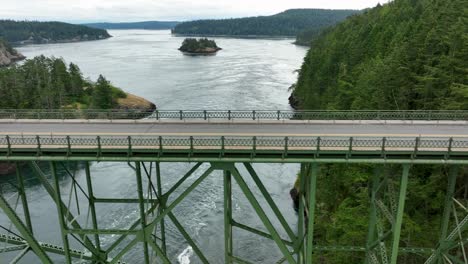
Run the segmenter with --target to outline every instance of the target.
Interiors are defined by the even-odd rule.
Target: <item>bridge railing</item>
[[[76,149],[94,149],[99,151],[123,149],[130,152],[141,150],[183,150],[194,151],[198,150],[219,151],[236,151],[240,150],[257,151],[281,151],[285,153],[297,151],[301,152],[340,151],[338,152],[370,151],[374,152],[401,151],[418,153],[422,151],[451,153],[460,152],[468,153],[468,137],[453,137],[449,138],[443,137],[383,137],[361,136],[357,137],[337,136],[319,136],[307,137],[303,136],[285,137],[262,136],[258,137],[238,136],[160,136],[147,135],[129,136],[102,135],[98,136],[88,135],[71,136],[63,135],[1,135],[0,140],[0,150],[10,153],[15,150],[28,149],[36,149],[40,152],[45,149],[63,149],[71,152]]]
[[[144,119],[163,120],[167,119],[176,120],[280,120],[457,120],[468,121],[468,110],[455,111],[445,110],[435,111],[429,110],[407,111],[396,111],[392,110],[384,111],[367,111],[363,110],[355,111],[302,111],[280,110],[158,110],[152,111],[130,110],[94,110],[90,109],[84,110],[21,110],[6,109],[0,111],[0,119],[8,119],[12,120],[23,119],[35,119],[46,120],[57,119],[61,120],[82,119],[94,119],[117,120],[127,119],[131,120]]]

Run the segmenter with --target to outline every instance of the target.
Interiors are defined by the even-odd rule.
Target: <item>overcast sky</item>
[[[120,21],[169,20],[189,20],[205,18],[223,18],[264,15],[269,15],[293,8],[353,9],[361,9],[375,6],[379,3],[385,3],[390,0],[0,0],[0,15],[1,19],[32,20],[51,20],[73,22],[92,22],[107,21],[116,22]]]

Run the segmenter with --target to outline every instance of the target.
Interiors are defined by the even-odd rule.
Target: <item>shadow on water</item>
[[[67,183],[73,181],[72,176],[78,175],[81,170],[84,170],[85,166],[84,162],[72,162],[69,161],[65,162],[57,162],[57,175],[61,183]],[[35,187],[41,185],[41,184],[30,164],[25,162],[18,163],[20,167],[20,171],[22,175],[24,180],[25,188]],[[16,171],[12,173],[0,176],[0,190],[3,192],[11,192],[16,191],[17,181]],[[53,180],[49,162],[37,162],[37,164],[46,177],[50,182]]]

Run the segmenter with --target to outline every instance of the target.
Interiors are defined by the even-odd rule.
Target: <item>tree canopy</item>
[[[175,34],[198,35],[219,35],[242,36],[295,36],[303,30],[320,29],[333,25],[338,22],[343,20],[350,15],[354,14],[359,11],[353,10],[333,10],[311,9],[293,9],[271,16],[266,16],[252,17],[233,19],[211,20],[201,20],[181,23],[177,25],[173,31]]]
[[[293,93],[299,101],[299,107],[303,109],[398,109],[402,110],[421,109],[468,109],[468,73],[466,65],[468,58],[468,43],[466,7],[464,0],[396,0],[386,5],[367,10],[364,14],[352,16],[344,22],[323,32],[314,42],[304,61]]]
[[[197,39],[191,38],[186,38],[179,49],[180,51],[192,53],[196,53],[215,52],[219,50],[221,49],[219,48],[214,40],[210,40],[206,38]]]
[[[338,110],[357,110],[361,109],[382,110],[409,110],[468,109],[468,45],[468,35],[466,9],[466,0],[396,0],[384,5],[368,10],[324,31],[314,40],[301,68],[293,93],[300,109]],[[317,211],[314,234],[314,243],[322,245],[366,245],[369,216],[369,184],[376,169],[373,165],[324,165],[320,169],[317,191]],[[416,165],[411,168],[400,243],[400,247],[432,247],[438,243],[449,169],[445,166]],[[317,263],[365,263],[365,253],[353,252],[320,252],[314,256]],[[468,172],[466,166],[458,175],[455,197],[464,203],[468,202],[466,181]],[[387,164],[382,173],[392,175],[387,183],[397,187],[401,167]],[[424,263],[428,256],[417,254],[404,254],[398,259],[398,263],[413,264]]]
[[[0,68],[0,93],[2,96],[0,103],[0,109],[43,109],[80,108],[109,109],[115,106],[117,98],[122,98],[127,97],[125,93],[119,89],[112,86],[104,77],[100,76],[96,84],[92,82],[84,79],[78,66],[72,63],[68,67],[62,59],[50,58],[40,56],[33,59],[26,60],[23,65],[15,65],[4,68]]]

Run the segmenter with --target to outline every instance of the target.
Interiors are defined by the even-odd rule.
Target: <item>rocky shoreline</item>
[[[199,49],[195,51],[186,51],[180,50],[182,51],[184,55],[194,56],[201,55],[213,55],[217,53],[218,51],[223,50],[220,48],[207,48],[203,49]]]
[[[24,60],[26,57],[20,53],[13,49],[7,47],[4,43],[0,42],[0,67],[4,67],[9,66],[14,63],[18,61]]]
[[[115,110],[135,110],[143,112],[154,112],[157,108],[155,104],[141,97],[128,93],[126,93],[126,98],[120,98],[117,100],[117,104],[118,104]]]
[[[290,105],[293,109],[297,110],[299,109],[301,102],[299,98],[297,98],[297,97],[294,93],[293,91],[288,99]]]
[[[24,45],[43,44],[49,44],[70,43],[81,42],[90,41],[94,41],[107,39],[112,37],[113,36],[108,36],[100,35],[94,38],[89,38],[89,36],[85,34],[85,35],[81,36],[77,36],[71,39],[56,40],[44,38],[36,39],[32,37],[28,38],[30,39],[14,42],[11,44],[18,45]]]

